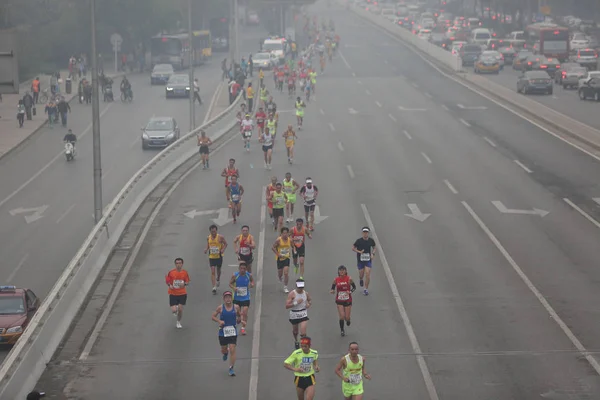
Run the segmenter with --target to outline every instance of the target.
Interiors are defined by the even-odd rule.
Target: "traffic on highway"
[[[451,79],[427,58],[362,15],[364,10],[381,16],[381,24],[420,24],[414,33],[424,40],[438,41],[440,20],[453,35],[469,31],[460,47],[441,39],[439,45],[473,62],[472,71],[517,91],[596,129],[600,124],[578,93],[595,79],[586,64],[551,63],[553,57],[529,51],[528,36],[546,28],[532,27],[524,36],[507,32],[508,48],[485,25],[485,16],[441,10],[439,4],[321,1],[301,9],[291,35],[268,34],[262,26],[247,28],[241,55],[262,54],[254,69],[241,89],[232,80],[228,89],[244,90],[234,129],[217,138],[198,132],[198,152],[180,173],[166,178],[160,200],[151,196],[130,221],[136,235],[124,235],[63,340],[34,387],[58,398],[158,399],[188,397],[262,399],[472,399],[595,398],[600,396],[600,365],[596,352],[600,328],[593,305],[600,301],[598,261],[600,254],[600,156],[455,79]],[[179,72],[162,66],[143,82],[129,108],[148,100],[159,112],[144,111],[128,151],[119,153],[125,162],[129,153],[150,154],[180,142],[187,109],[164,92]],[[24,266],[21,279],[0,287],[0,300],[11,298],[11,308],[33,316],[52,276]],[[37,236],[36,248],[54,254],[43,238],[50,234],[42,224],[37,231],[20,233],[13,246]],[[46,220],[52,204],[41,210],[24,210],[27,225]],[[222,72],[210,65],[199,72],[219,76]],[[26,187],[12,197],[36,195]],[[48,176],[43,190],[55,187]],[[116,176],[129,177],[123,165]],[[191,96],[190,81],[181,90]],[[528,46],[516,51],[521,40]]]

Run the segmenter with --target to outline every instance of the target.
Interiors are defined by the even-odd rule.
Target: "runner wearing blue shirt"
[[[246,335],[246,330],[248,314],[248,310],[250,305],[250,288],[254,288],[254,280],[251,273],[247,272],[247,263],[244,261],[239,261],[239,271],[234,273],[231,278],[229,285],[234,293],[234,297],[233,304],[239,306],[241,314],[241,322],[242,326],[241,331],[241,335]]]

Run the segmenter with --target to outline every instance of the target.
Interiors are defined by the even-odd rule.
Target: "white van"
[[[269,52],[275,54],[279,59],[281,63],[285,56],[285,39],[266,39],[263,44],[262,49],[263,52]]]
[[[489,39],[493,39],[492,38],[491,32],[487,29],[483,28],[477,28],[479,29],[474,29],[471,34],[471,42],[474,43],[482,45],[486,45]]]

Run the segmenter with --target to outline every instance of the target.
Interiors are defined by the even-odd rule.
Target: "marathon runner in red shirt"
[[[266,113],[264,112],[263,107],[259,107],[259,109],[256,114],[255,116],[256,120],[256,124],[258,128],[259,134],[260,135],[262,135],[264,131],[265,121],[267,117]]]

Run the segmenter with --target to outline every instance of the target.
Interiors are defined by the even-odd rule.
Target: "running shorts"
[[[169,297],[169,305],[172,307],[178,305],[186,305],[187,298],[187,294],[181,295],[174,295],[170,294]]]

